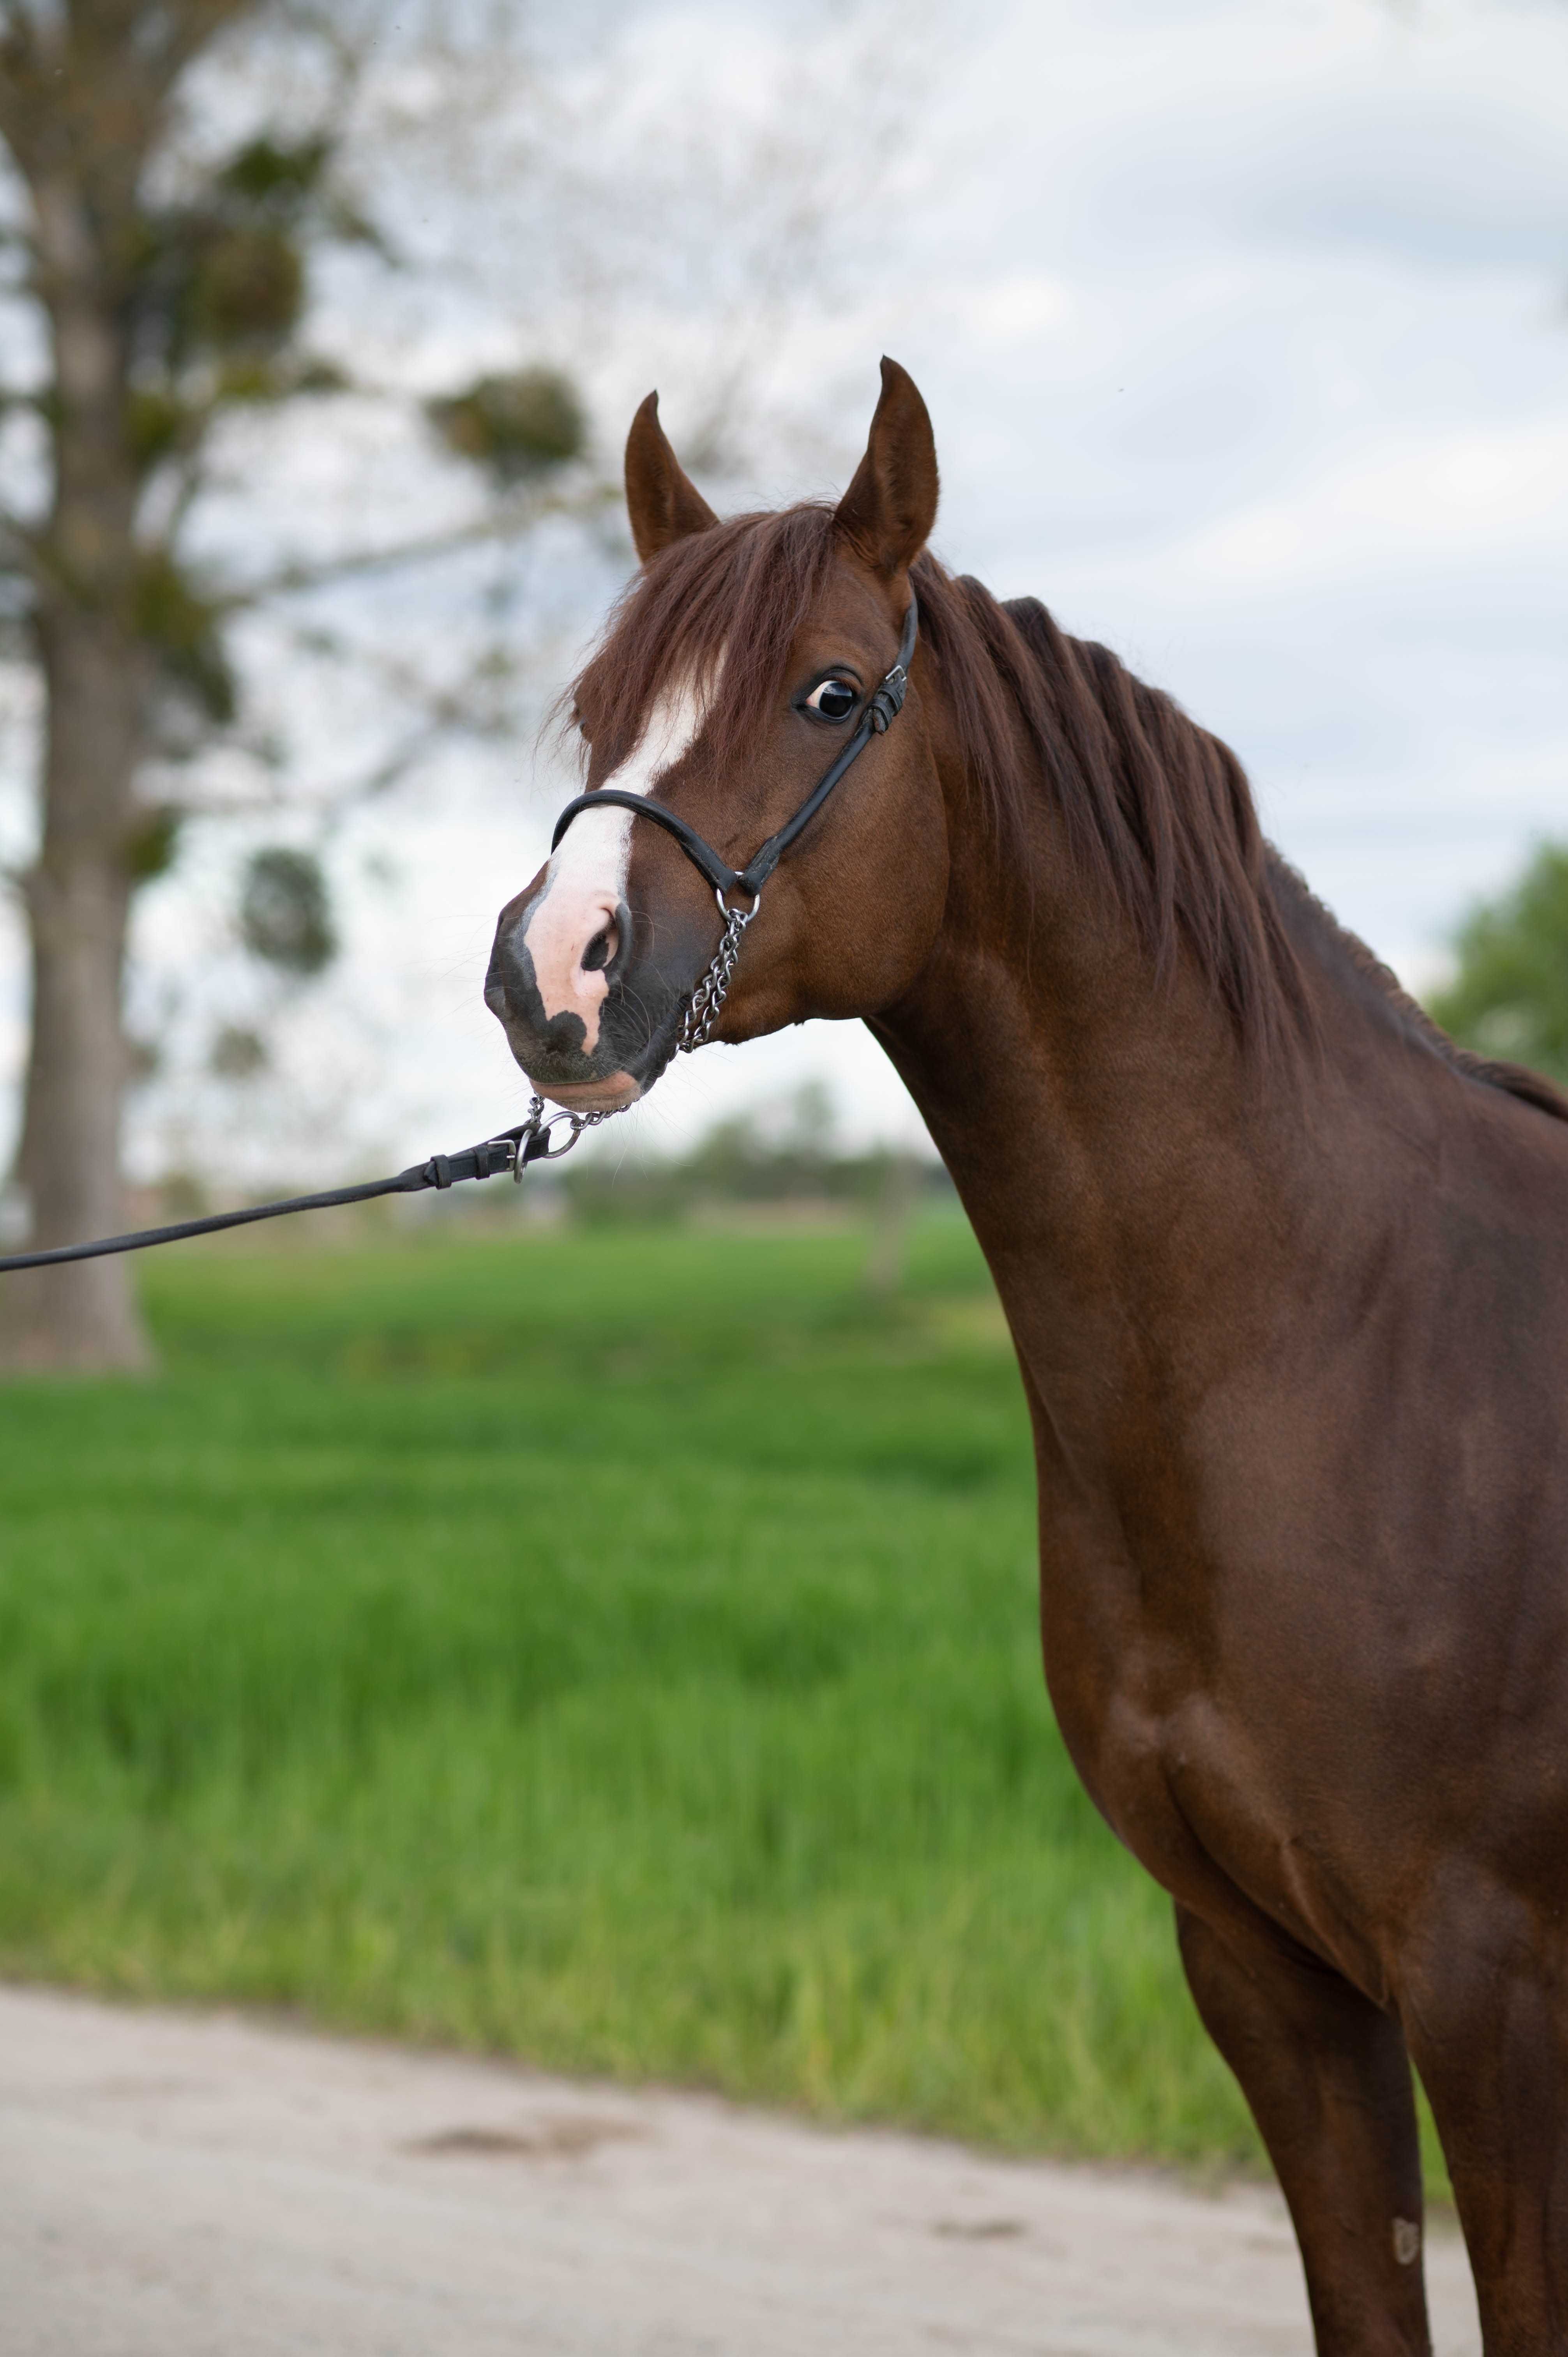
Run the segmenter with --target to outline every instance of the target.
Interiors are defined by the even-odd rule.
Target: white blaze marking
[[[567,1011],[578,1015],[585,1026],[584,1051],[591,1055],[597,1047],[602,1006],[609,987],[605,971],[583,969],[583,952],[607,924],[614,924],[626,895],[635,814],[612,805],[600,812],[586,809],[575,819],[551,861],[544,884],[529,917],[524,935],[547,1020]],[[702,706],[690,686],[664,694],[653,705],[635,751],[606,782],[641,796],[684,756],[701,726]]]

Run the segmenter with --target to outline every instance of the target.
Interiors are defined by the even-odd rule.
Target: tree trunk
[[[124,1224],[119,1158],[121,1100],[125,1069],[120,1005],[130,888],[124,849],[131,812],[124,703],[126,651],[91,618],[64,618],[46,655],[49,713],[45,842],[26,891],[32,953],[33,1016],[23,1132],[16,1169],[32,1211],[32,1243],[40,1249],[113,1232]],[[89,1371],[144,1368],[151,1357],[126,1263],[105,1259],[11,1276],[0,1296],[0,1365]]]
[[[97,243],[92,208],[73,180],[40,176],[32,182],[40,287],[49,316],[56,363],[55,500],[42,542],[35,624],[47,692],[40,853],[25,891],[32,949],[33,1028],[17,1174],[30,1201],[33,1243],[40,1248],[91,1237],[124,1225],[118,1146],[125,1063],[121,1018],[135,773],[144,746],[147,654],[134,630],[136,481],[125,428],[126,362],[115,274]],[[111,1258],[0,1279],[0,1366],[99,1371],[143,1369],[151,1357],[126,1263]]]

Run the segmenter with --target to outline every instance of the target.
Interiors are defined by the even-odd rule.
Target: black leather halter
[[[612,804],[650,820],[671,835],[713,888],[726,915],[730,894],[745,892],[755,905],[782,856],[799,838],[875,735],[885,734],[902,708],[918,634],[918,604],[912,590],[897,662],[872,695],[852,736],[805,801],[783,827],[768,839],[743,870],[732,869],[686,820],[668,806],[643,795],[608,786],[575,797],[561,813],[552,840],[553,854],[574,819],[585,811]]]

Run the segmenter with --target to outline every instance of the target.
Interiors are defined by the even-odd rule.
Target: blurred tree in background
[[[1434,1017],[1456,1040],[1484,1054],[1523,1063],[1568,1085],[1568,845],[1547,844],[1539,848],[1516,886],[1495,899],[1478,904],[1456,935],[1457,970],[1451,983],[1430,1001]]]
[[[182,806],[141,796],[147,763],[186,761],[241,720],[241,696],[227,631],[236,613],[289,582],[241,584],[190,552],[216,431],[233,411],[329,401],[348,391],[346,375],[301,342],[311,268],[322,248],[345,242],[389,252],[338,177],[333,124],[360,59],[342,16],[243,0],[5,0],[0,8],[0,126],[23,196],[7,247],[11,296],[37,308],[43,366],[0,387],[0,405],[36,428],[41,497],[0,515],[7,630],[37,667],[43,694],[38,856],[16,878],[30,934],[33,1020],[17,1172],[41,1246],[112,1229],[120,1218],[118,1137],[128,1058],[121,1025],[128,917],[133,891],[166,869],[177,848]],[[0,1306],[4,1351],[12,1363],[135,1367],[146,1350],[124,1264],[105,1261],[41,1273],[8,1288]],[[268,30],[317,50],[317,122],[253,130],[217,155],[188,139],[180,97],[188,73],[220,39],[269,19]],[[583,453],[585,420],[569,384],[538,369],[456,393],[438,411],[446,440],[508,484],[566,466]],[[252,864],[240,915],[247,948],[298,976],[324,967],[334,944],[325,879],[310,851],[280,847]]]
[[[122,1224],[119,1135],[126,1082],[156,1072],[166,1039],[127,1039],[124,1011],[132,898],[179,856],[193,821],[217,810],[315,821],[316,837],[253,847],[228,936],[294,993],[329,963],[338,933],[322,854],[336,812],[398,780],[454,734],[516,734],[514,618],[501,597],[486,629],[460,623],[394,647],[384,578],[524,537],[548,521],[605,517],[608,468],[594,462],[585,395],[570,370],[536,349],[445,386],[385,365],[395,341],[358,335],[367,317],[451,303],[476,253],[525,255],[506,273],[537,321],[547,307],[549,240],[573,222],[585,352],[604,347],[606,258],[616,240],[646,315],[659,269],[690,263],[777,335],[776,296],[831,207],[833,183],[804,115],[788,167],[747,158],[728,121],[699,141],[748,195],[782,171],[785,199],[749,243],[736,231],[746,202],[693,204],[671,124],[655,145],[668,183],[611,202],[585,178],[587,138],[539,81],[528,39],[564,32],[520,5],[467,11],[349,0],[0,0],[0,135],[14,171],[0,195],[0,660],[29,681],[38,798],[34,845],[11,871],[31,957],[31,1035],[16,1177],[35,1244],[68,1243]],[[0,1295],[0,1365],[135,1368],[147,1355],[125,1263],[107,1259],[13,1279]],[[283,750],[256,721],[258,673],[293,721],[308,702],[290,664],[354,662],[403,732],[381,730],[358,774],[302,800],[297,743]],[[206,1072],[237,1084],[269,1066],[265,1016],[197,995]],[[424,444],[427,468],[463,475],[463,494],[417,485],[395,505],[341,495],[353,466],[327,453],[402,448],[409,484]],[[354,324],[326,351],[320,340],[350,259],[360,268]],[[736,374],[714,353],[708,442],[736,413]],[[260,665],[235,651],[264,616],[282,617]],[[425,229],[442,210],[463,224],[438,263]],[[329,725],[351,735],[336,694],[317,691]],[[862,160],[876,150],[875,107],[857,143]],[[321,604],[354,584],[356,608]]]

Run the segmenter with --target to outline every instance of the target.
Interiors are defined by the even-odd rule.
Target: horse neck
[[[999,1286],[1036,1415],[1080,1461],[1112,1448],[1138,1401],[1168,1414],[1251,1351],[1265,1351],[1283,1301],[1309,1288],[1345,1236],[1345,1166],[1360,1161],[1355,1103],[1342,1071],[1270,1071],[1247,1056],[1218,992],[1186,954],[1163,983],[1130,918],[1077,884],[1042,781],[1029,874],[1034,905],[1011,886],[1012,866],[972,820],[950,825],[952,867],[947,916],[930,963],[907,1000],[873,1025],[914,1096],[953,1177]]]

